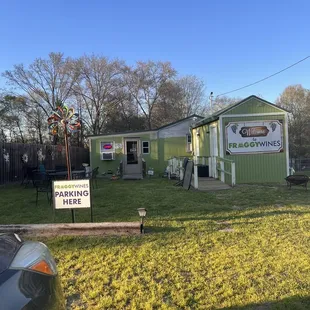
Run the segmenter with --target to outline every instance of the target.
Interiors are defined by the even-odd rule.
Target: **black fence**
[[[297,172],[306,171],[310,171],[310,158],[291,158],[290,161],[290,167],[294,169]]]
[[[66,166],[66,160],[65,147],[60,145],[42,145],[26,144],[4,143],[0,143],[0,184],[5,184],[11,182],[23,181],[26,166],[36,168],[42,163],[46,169],[55,169],[56,166]],[[77,169],[82,168],[82,163],[89,163],[89,150],[84,148],[76,147],[70,147],[71,162],[71,166]]]

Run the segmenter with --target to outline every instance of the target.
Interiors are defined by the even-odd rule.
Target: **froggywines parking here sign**
[[[235,122],[228,123],[226,127],[226,150],[227,154],[232,154],[266,153],[274,153],[283,151],[283,126],[281,122],[277,120],[272,120],[268,121],[257,121]]]
[[[53,191],[54,209],[64,209],[87,208],[91,208],[90,191],[90,185],[89,180],[79,180],[57,181],[53,181]]]

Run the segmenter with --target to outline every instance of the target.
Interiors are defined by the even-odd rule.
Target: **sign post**
[[[53,181],[53,199],[54,209],[71,209],[72,213],[72,223],[76,222],[75,221],[75,217],[74,210],[84,208],[90,208],[91,222],[93,222],[93,213],[91,200],[90,183],[88,179],[84,179],[80,180],[71,180]]]

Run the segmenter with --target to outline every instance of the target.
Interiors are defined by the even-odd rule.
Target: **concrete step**
[[[205,191],[211,191],[220,190],[231,189],[232,187],[222,182],[218,179],[211,178],[207,177],[199,177],[198,180],[198,190]],[[191,184],[194,188],[194,181],[192,177],[192,182]]]

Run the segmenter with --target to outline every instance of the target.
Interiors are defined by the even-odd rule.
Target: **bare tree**
[[[309,121],[310,115],[310,91],[302,87],[302,85],[292,85],[287,87],[277,99],[276,102],[278,105],[290,111],[288,120],[289,132],[289,137],[290,155],[296,158],[310,155],[310,125]]]
[[[11,141],[25,143],[25,130],[24,126],[25,122],[25,116],[26,102],[24,97],[18,97],[10,95],[4,95],[0,100],[0,121],[2,129],[2,134],[6,135],[5,134],[5,130],[6,131]]]
[[[154,105],[152,113],[152,124],[155,129],[159,127],[181,119],[185,117],[186,113],[184,110],[183,101],[184,97],[183,92],[180,86],[176,82],[171,80],[165,83],[160,89],[160,93],[159,97],[158,102]]]
[[[23,92],[32,100],[28,101],[36,105],[41,108],[45,115],[48,116],[52,110],[56,108],[57,102],[65,103],[72,94],[72,88],[79,76],[79,72],[70,58],[64,58],[63,53],[50,53],[48,59],[44,59],[38,58],[26,69],[23,64],[15,65],[13,70],[9,71],[5,71],[2,75],[10,84]]]
[[[132,68],[127,66],[124,70],[124,77],[127,88],[129,93],[138,107],[141,112],[144,116],[146,120],[148,129],[152,129],[152,122],[153,110],[155,106],[160,100],[160,91],[163,86],[169,81],[176,76],[176,71],[174,70],[169,62],[155,62],[149,61],[147,62],[137,62],[136,67]]]
[[[37,106],[34,107],[30,108],[28,108],[27,116],[28,114],[28,116],[26,120],[27,132],[28,140],[31,140],[36,143],[43,144],[47,142],[48,140],[48,128],[44,112]]]
[[[189,75],[181,78],[177,81],[177,85],[180,87],[182,95],[182,99],[180,103],[181,108],[183,117],[187,117],[193,114],[203,114],[205,107],[205,87],[203,81],[193,75]]]
[[[92,134],[100,134],[104,128],[106,117],[110,107],[116,105],[120,99],[118,96],[119,90],[122,86],[121,75],[122,62],[115,60],[110,60],[104,57],[94,56],[84,56],[77,61],[76,64],[80,69],[80,78],[76,83],[74,90],[79,107],[85,109],[86,115],[83,116],[83,122]]]
[[[227,107],[230,105],[234,104],[242,100],[242,99],[238,97],[233,97],[222,96],[218,97],[214,97],[216,98],[212,100],[212,108],[209,99],[209,103],[205,109],[205,114],[209,115]]]

